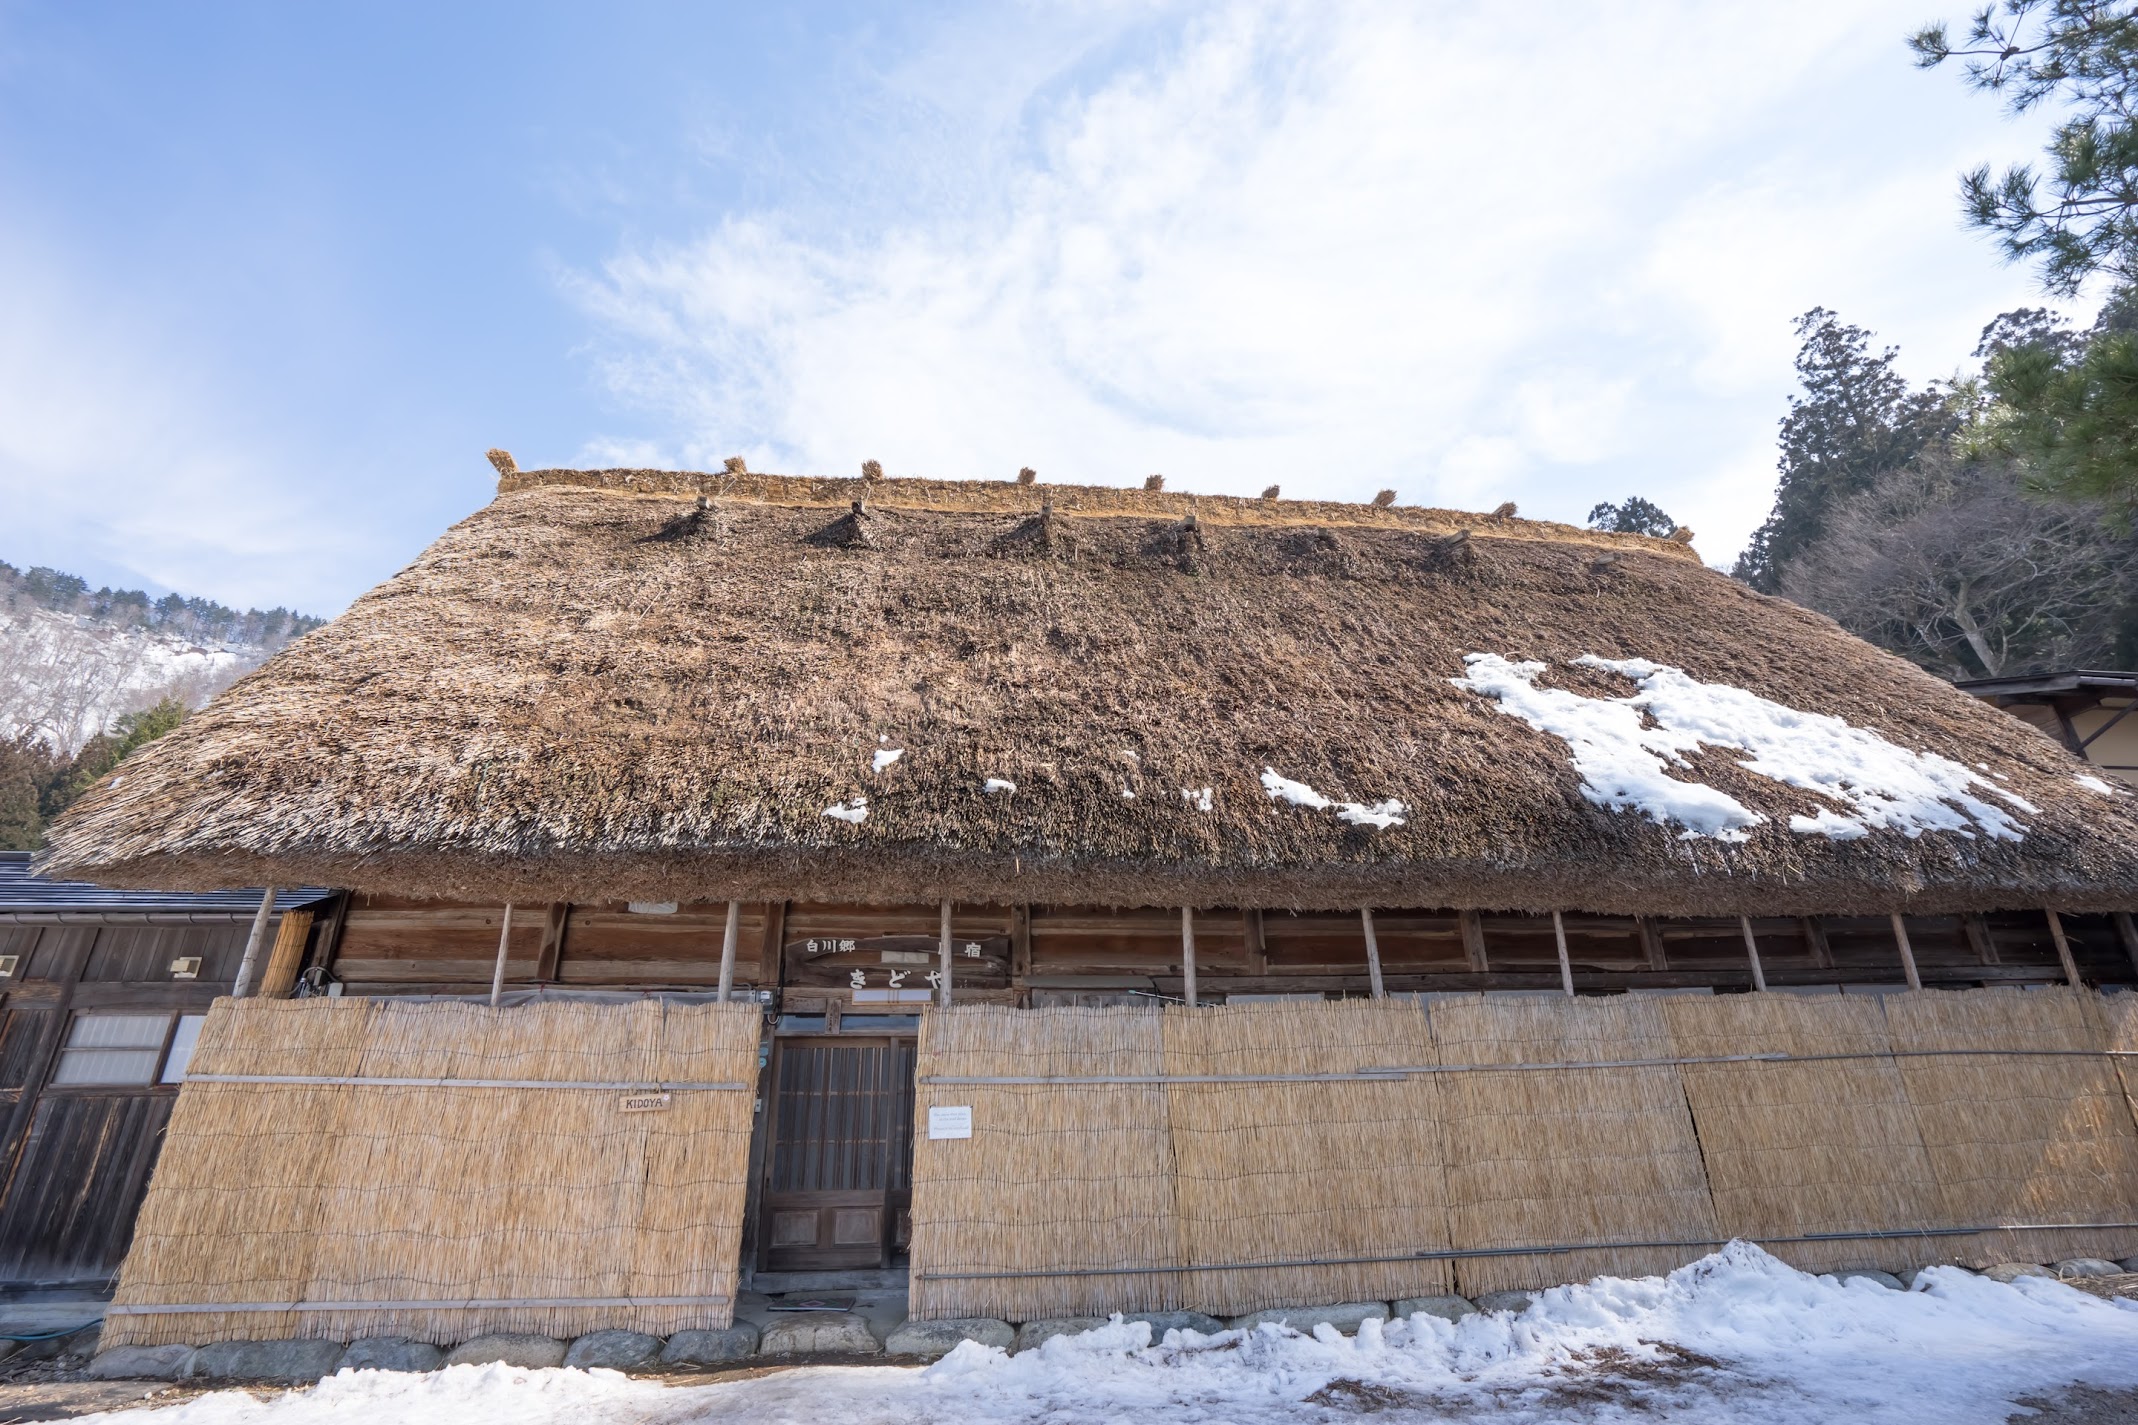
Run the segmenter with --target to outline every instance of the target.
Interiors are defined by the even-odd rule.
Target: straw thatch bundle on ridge
[[[752,1004],[541,1004],[500,1011],[481,1005],[328,998],[297,1001],[219,999],[202,1031],[104,1331],[103,1345],[399,1335],[446,1344],[497,1329],[568,1335],[609,1326],[656,1332],[731,1325],[757,1063],[758,1009]],[[382,1079],[464,1079],[679,1086],[661,1111],[623,1112],[621,1089],[215,1082],[220,1075]],[[273,1304],[283,1309],[140,1312],[154,1306],[217,1307]]]
[[[510,472],[498,498],[332,624],[291,646],[84,799],[54,830],[48,866],[115,885],[225,886],[302,880],[394,894],[529,901],[778,899],[1567,909],[1646,914],[1942,911],[2053,904],[2077,910],[2138,907],[2138,801],[2081,791],[2079,763],[2033,730],[1844,634],[1825,619],[1707,571],[1681,543],[1425,509],[994,482],[815,480],[731,472]],[[1792,831],[1823,799],[1755,776],[1721,750],[1694,753],[1691,773],[1767,816],[1742,844],[1700,840],[1585,798],[1565,743],[1454,683],[1471,651],[1547,662],[1545,684],[1605,697],[1631,690],[1617,675],[1570,666],[1581,655],[1652,659],[1994,773],[2037,807],[2021,840],[1881,829],[1851,840]],[[1403,803],[1401,818],[1371,826],[1265,794],[1265,767],[1335,803]],[[659,537],[708,493],[721,501],[717,532]],[[1013,540],[1044,499],[1058,538]],[[871,770],[885,737],[905,752],[893,770]],[[985,795],[990,777],[1017,783],[1015,798]],[[1123,797],[1123,752],[1139,769]]]

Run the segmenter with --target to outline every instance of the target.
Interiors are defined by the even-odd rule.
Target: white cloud
[[[741,449],[769,467],[838,472],[874,456],[896,473],[998,477],[1031,463],[1051,479],[1123,482],[1162,470],[1177,488],[1363,496],[1391,484],[1407,499],[1486,506],[1517,497],[1527,512],[1579,519],[1594,499],[1644,493],[1701,528],[1707,557],[1724,559],[1762,515],[1771,489],[1773,427],[1791,383],[1789,317],[1819,302],[1930,353],[1918,378],[1948,372],[1984,320],[2026,287],[1954,219],[1953,171],[2013,136],[1950,75],[1914,76],[1899,42],[1920,8],[1896,3],[1877,12],[1837,2],[1781,8],[1649,4],[1544,14],[1372,4],[1219,6],[1144,28],[1134,10],[1076,35],[1090,52],[1029,71],[1021,105],[996,84],[957,111],[972,169],[960,184],[931,159],[926,202],[841,230],[775,204],[733,213],[707,233],[626,247],[570,289],[600,324],[607,381],[660,422],[667,457],[694,465]],[[993,49],[963,50],[954,31],[890,82],[907,99]]]

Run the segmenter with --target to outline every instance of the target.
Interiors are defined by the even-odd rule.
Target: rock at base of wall
[[[437,1346],[400,1337],[363,1338],[352,1342],[339,1361],[337,1369],[368,1370],[421,1373],[438,1369],[443,1364],[444,1354]]]
[[[1015,1339],[1015,1332],[1007,1322],[985,1318],[957,1318],[931,1321],[907,1320],[889,1333],[883,1345],[887,1353],[935,1359],[947,1354],[965,1341],[974,1341],[985,1346],[1008,1349]]]
[[[1907,1290],[1907,1285],[1897,1275],[1874,1269],[1852,1269],[1834,1273],[1835,1279],[1844,1285],[1850,1282],[1859,1280],[1871,1282],[1879,1286],[1894,1290]]]
[[[1190,1311],[1126,1313],[1122,1319],[1129,1322],[1144,1322],[1151,1326],[1153,1344],[1161,1344],[1167,1332],[1173,1330],[1193,1331],[1205,1335],[1213,1335],[1226,1329],[1222,1321],[1202,1313]]]
[[[2118,1264],[2123,1272],[2130,1273],[2138,1273],[2138,1257],[2124,1259]]]
[[[553,1368],[563,1364],[567,1351],[566,1343],[554,1338],[531,1333],[504,1332],[482,1335],[461,1344],[445,1356],[444,1365],[477,1365],[499,1363],[530,1369]]]
[[[763,1330],[759,1350],[761,1356],[817,1354],[882,1354],[883,1348],[860,1315],[849,1312],[811,1312],[772,1322]]]
[[[2060,1278],[2086,1278],[2119,1275],[2125,1270],[2118,1262],[2098,1258],[2074,1258],[2055,1263],[2055,1275]]]
[[[1345,1334],[1354,1334],[1365,1320],[1387,1320],[1388,1304],[1376,1301],[1343,1303],[1317,1306],[1271,1308],[1232,1318],[1227,1323],[1231,1328],[1251,1330],[1267,1323],[1281,1324],[1305,1334],[1312,1334],[1316,1326],[1326,1324]]]
[[[2000,1262],[1982,1270],[1981,1275],[1990,1280],[2008,1284],[2021,1277],[2026,1276],[2053,1278],[2055,1273],[2049,1268],[2036,1264]]]
[[[1541,1292],[1530,1290],[1510,1290],[1482,1294],[1474,1299],[1476,1307],[1481,1313],[1509,1312],[1518,1315],[1525,1311],[1540,1298]]]
[[[725,1329],[699,1329],[679,1331],[670,1336],[660,1358],[660,1364],[666,1367],[681,1367],[721,1364],[747,1358],[757,1351],[760,1338],[758,1327],[748,1323],[738,1323]]]
[[[1106,1325],[1110,1318],[1094,1317],[1060,1317],[1037,1319],[1023,1323],[1017,1328],[1014,1349],[1019,1353],[1036,1349],[1048,1340],[1063,1336],[1079,1335]]]
[[[193,1353],[179,1370],[180,1379],[224,1379],[309,1384],[335,1372],[346,1349],[342,1342],[293,1339],[258,1341],[229,1341],[206,1344]]]
[[[1478,1314],[1478,1307],[1465,1297],[1450,1294],[1446,1295],[1400,1299],[1393,1303],[1394,1319],[1404,1320],[1415,1314],[1425,1314],[1452,1322],[1459,1321],[1465,1316]]]
[[[116,1347],[97,1355],[89,1364],[86,1373],[94,1379],[128,1379],[175,1380],[194,1349],[191,1345],[169,1344],[157,1346],[132,1345]]]
[[[610,1329],[586,1334],[573,1341],[564,1358],[564,1365],[577,1368],[602,1368],[624,1371],[648,1369],[659,1361],[664,1343],[660,1337],[630,1330]]]

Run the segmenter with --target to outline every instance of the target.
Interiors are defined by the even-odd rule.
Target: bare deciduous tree
[[[1948,678],[1995,676],[2055,666],[2108,666],[2134,611],[2138,542],[2110,530],[2091,506],[2029,500],[2010,465],[1995,461],[1961,461],[1936,448],[1838,505],[1824,536],[1786,569],[1781,587],[1786,596],[1833,618],[1851,631]]]

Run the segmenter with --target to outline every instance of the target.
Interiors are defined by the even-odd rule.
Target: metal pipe
[[[1564,993],[1569,997],[1573,997],[1575,992],[1567,940],[1562,913],[1555,909],[1552,914],[1558,958]]]
[[[1385,998],[1385,993],[1376,933],[1373,921],[1373,914],[1370,908],[1362,908],[1360,912],[1365,943],[1372,998],[1377,1000]]]
[[[740,901],[731,899],[728,904],[722,944],[716,1000],[721,1003],[728,1002],[732,988],[739,930]]]
[[[513,910],[513,903],[505,903],[490,999],[491,1007],[497,1007],[500,1002],[506,969]]]
[[[1740,915],[1740,922],[1755,990],[1765,992],[1767,988],[1754,932],[1748,916]]]
[[[1187,1007],[1194,1008],[1198,1006],[1197,978],[1193,916],[1192,908],[1183,906],[1181,912],[1184,989],[1184,996]]]
[[[1892,912],[1889,917],[1901,959],[1906,981],[1910,990],[1921,990],[1923,986],[1912,951],[1912,947],[1903,916],[1898,912]]]
[[[271,885],[264,892],[254,917],[232,990],[232,998],[243,998],[249,995],[254,967],[266,939],[267,928],[274,914],[275,890]]]

